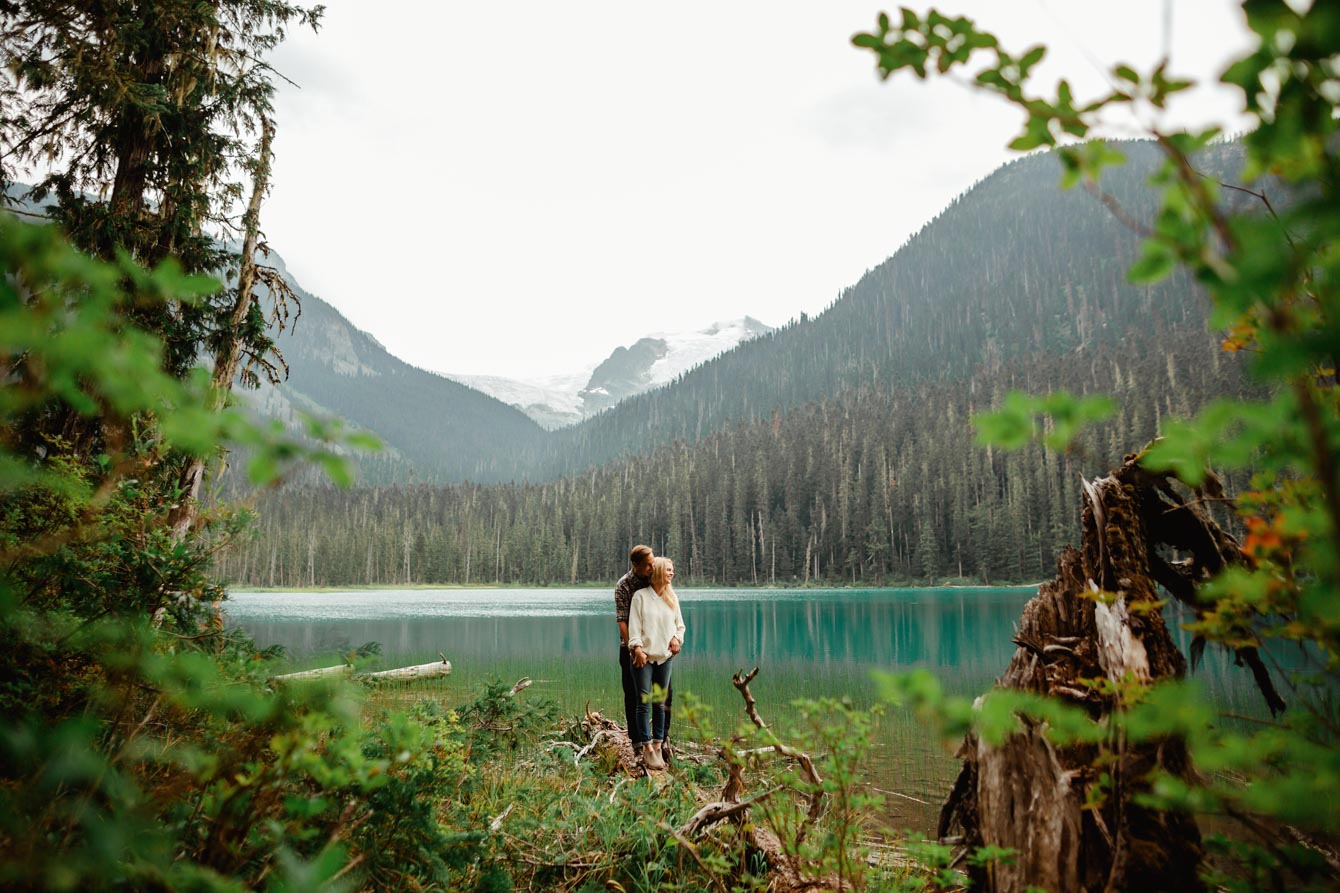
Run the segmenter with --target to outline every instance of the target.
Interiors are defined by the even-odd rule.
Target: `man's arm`
[[[629,578],[625,576],[615,585],[614,594],[616,621],[619,631],[621,644],[626,646],[629,638],[628,622],[632,596],[634,591]]]

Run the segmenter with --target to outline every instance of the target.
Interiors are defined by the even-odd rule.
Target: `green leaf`
[[[266,452],[261,452],[252,456],[248,463],[247,472],[249,480],[255,485],[260,486],[268,485],[276,480],[280,474],[279,464],[274,456]]]
[[[1135,284],[1151,284],[1166,278],[1175,268],[1177,261],[1176,255],[1164,242],[1154,239],[1149,239],[1142,244],[1140,257],[1127,271],[1127,279]]]
[[[1018,151],[1028,151],[1043,146],[1055,145],[1055,139],[1049,128],[1050,118],[1044,114],[1033,112],[1026,123],[1024,132],[1009,143],[1009,148]]]
[[[1006,397],[1001,409],[995,412],[977,414],[973,419],[977,443],[982,446],[993,445],[1009,450],[1021,448],[1032,441],[1034,434],[1034,415],[1036,404],[1031,397],[1020,392],[1011,392]]]
[[[1116,412],[1118,404],[1108,395],[1095,395],[1076,397],[1063,390],[1048,395],[1041,401],[1040,408],[1044,414],[1050,416],[1053,423],[1052,430],[1044,435],[1043,441],[1050,449],[1061,450],[1069,449],[1075,438],[1089,425],[1103,421]]]
[[[349,462],[342,457],[329,453],[319,453],[314,456],[314,460],[319,464],[334,483],[341,488],[347,488],[353,485],[355,479],[352,467]]]
[[[343,443],[354,449],[370,451],[380,451],[385,447],[376,436],[366,432],[355,431],[347,434],[343,437]]]

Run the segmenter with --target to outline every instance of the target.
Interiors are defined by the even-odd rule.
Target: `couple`
[[[619,580],[615,589],[616,617],[621,643],[619,656],[627,724],[631,743],[648,769],[664,769],[668,748],[672,657],[681,650],[686,629],[672,583],[675,568],[669,558],[654,557],[652,548],[638,544],[630,552],[630,571]],[[655,686],[665,693],[663,702],[649,703]]]

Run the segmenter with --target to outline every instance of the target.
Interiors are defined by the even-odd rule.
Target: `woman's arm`
[[[671,655],[676,655],[680,652],[686,631],[686,627],[682,617],[681,611],[677,608],[675,612],[675,627],[676,631],[669,641],[668,649]]]

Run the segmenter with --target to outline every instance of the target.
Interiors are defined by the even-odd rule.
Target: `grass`
[[[875,828],[885,837],[907,830],[931,834],[942,801],[959,768],[948,743],[939,741],[907,710],[889,710],[872,717],[871,738],[863,770],[866,792],[882,796],[884,805],[875,812]],[[592,667],[579,674],[557,660],[550,666],[541,665],[529,678],[536,680],[524,697],[552,700],[559,714],[574,722],[589,708],[623,725],[622,696],[615,668]],[[449,677],[370,686],[367,696],[368,711],[404,709],[426,698],[447,709],[460,710],[470,703],[484,686],[495,681],[509,686],[526,675],[519,666],[506,673],[457,668]],[[699,714],[713,735],[730,735],[744,719],[739,693],[729,684],[731,671],[722,667],[708,673],[699,668],[694,681],[705,683],[719,675],[719,685],[689,685],[687,679],[676,686],[676,697],[697,696]],[[786,720],[793,712],[796,700],[829,698],[833,692],[799,669],[789,673],[760,676],[753,687],[762,714],[769,723]],[[678,713],[672,731],[676,741],[691,741],[696,735]],[[872,695],[848,699],[856,710],[868,710],[877,704]],[[556,681],[577,675],[591,681],[586,687]]]
[[[652,776],[630,775],[620,767],[614,750],[577,716],[564,716],[531,689],[511,698],[506,685],[491,684],[469,692],[455,678],[380,686],[369,690],[366,705],[370,720],[426,699],[443,706],[470,729],[466,744],[469,779],[460,796],[443,799],[439,817],[444,827],[489,829],[475,863],[461,880],[466,888],[577,891],[742,890],[793,890],[798,879],[846,877],[862,890],[922,890],[922,869],[887,843],[886,824],[866,789],[839,786],[825,792],[826,811],[807,837],[797,833],[808,802],[805,782],[794,775],[794,762],[776,756],[751,758],[742,766],[746,797],[772,789],[772,796],[753,808],[746,826],[724,821],[699,834],[675,833],[704,803],[720,798],[727,764],[714,755],[725,738],[710,738],[694,751],[699,759],[680,759],[669,772]],[[809,704],[791,721],[778,722],[787,743],[811,752],[830,782],[857,764],[867,731],[865,715],[831,701]],[[688,695],[679,733],[685,742],[707,734],[707,712]],[[773,832],[780,843],[768,863],[751,842],[754,826]],[[738,702],[727,726],[744,713]],[[758,744],[760,732],[755,728],[750,745]],[[577,750],[595,743],[577,760]]]

